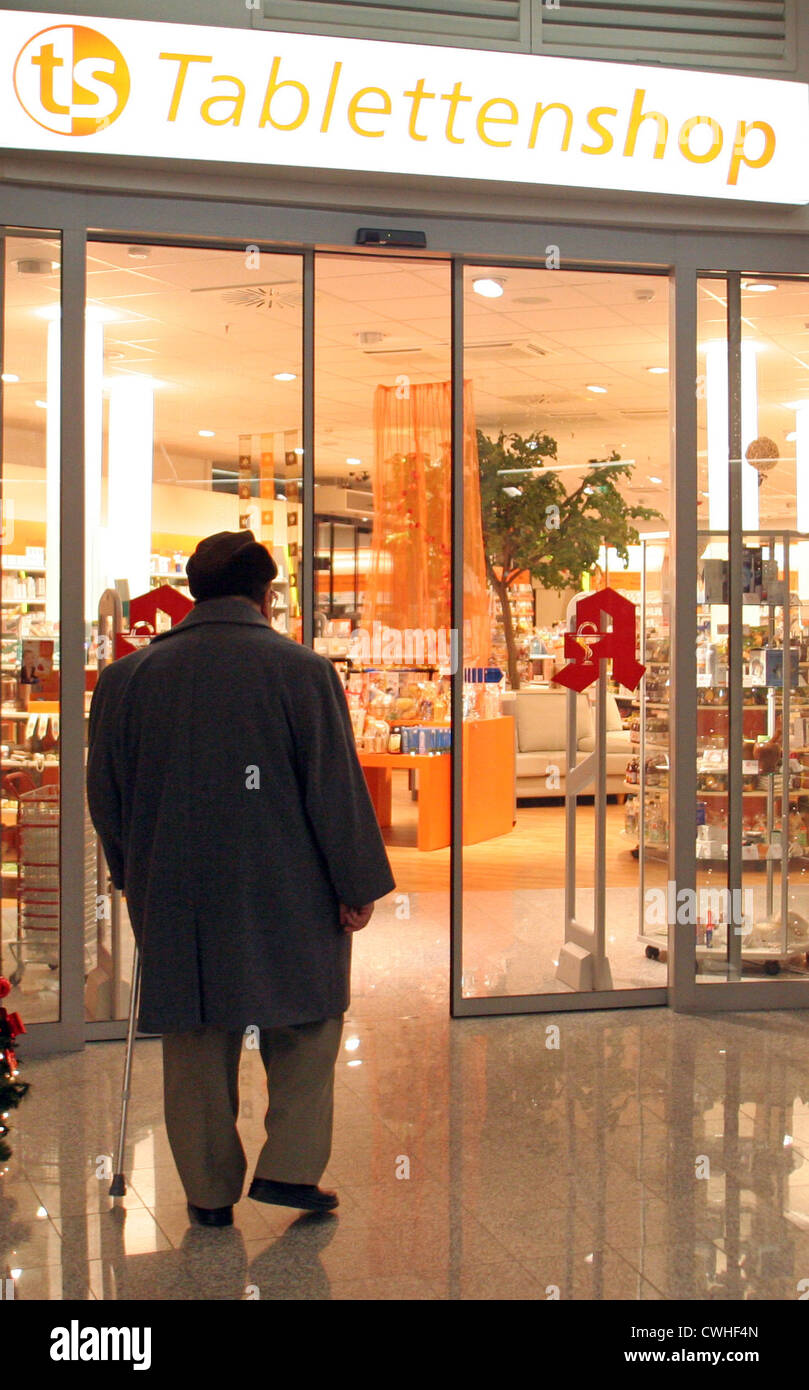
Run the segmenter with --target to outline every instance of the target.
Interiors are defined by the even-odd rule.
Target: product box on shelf
[[[764,649],[765,667],[765,675],[764,682],[768,687],[783,688],[783,652],[781,648],[774,647]],[[790,651],[790,688],[797,688],[799,677],[799,654],[798,649],[793,647]]]

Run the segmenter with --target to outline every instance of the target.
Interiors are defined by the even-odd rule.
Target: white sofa
[[[515,718],[516,758],[516,800],[528,798],[549,798],[565,794],[567,691],[559,686],[530,686],[515,692],[506,692],[502,697],[502,713]],[[607,694],[607,794],[623,794],[626,768],[632,753],[630,733],[624,729],[615,697]],[[578,694],[577,699],[577,762],[581,762],[594,749],[595,737],[594,711],[586,694]]]

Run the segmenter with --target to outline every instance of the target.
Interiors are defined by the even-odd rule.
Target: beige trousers
[[[204,1027],[181,1033],[163,1035],[164,1105],[169,1142],[188,1201],[200,1207],[213,1208],[235,1204],[241,1197],[247,1163],[236,1125],[239,1106],[239,1066],[243,1033]],[[260,1053],[267,1075],[269,1105],[265,1119],[266,1139],[256,1164],[255,1177],[290,1183],[317,1184],[329,1160],[332,1138],[334,1073],[343,1025],[342,1016],[312,1023],[260,1030]]]

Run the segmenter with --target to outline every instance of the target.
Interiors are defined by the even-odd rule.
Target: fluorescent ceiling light
[[[588,384],[586,388],[590,392],[599,394],[603,394],[607,393],[607,388],[600,385]]]
[[[484,298],[497,298],[502,296],[504,292],[504,280],[497,278],[481,277],[473,281],[473,291]]]
[[[92,322],[102,323],[119,321],[121,316],[118,312],[105,306],[93,304],[87,304],[85,310],[85,317]],[[61,318],[61,306],[58,302],[36,308],[33,312],[36,316],[51,322]]]
[[[290,382],[297,379],[295,373],[287,372],[281,372],[274,374],[274,380],[281,382]]]
[[[9,384],[18,383],[20,379],[18,375],[5,372],[0,375],[0,379],[4,383]]]

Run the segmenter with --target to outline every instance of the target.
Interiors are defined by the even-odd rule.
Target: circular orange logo
[[[92,134],[109,126],[125,107],[130,91],[129,69],[120,50],[100,32],[85,26],[68,24],[51,27],[41,31],[27,42],[16,59],[14,71],[15,92],[24,110],[37,124],[57,134],[76,136]]]

